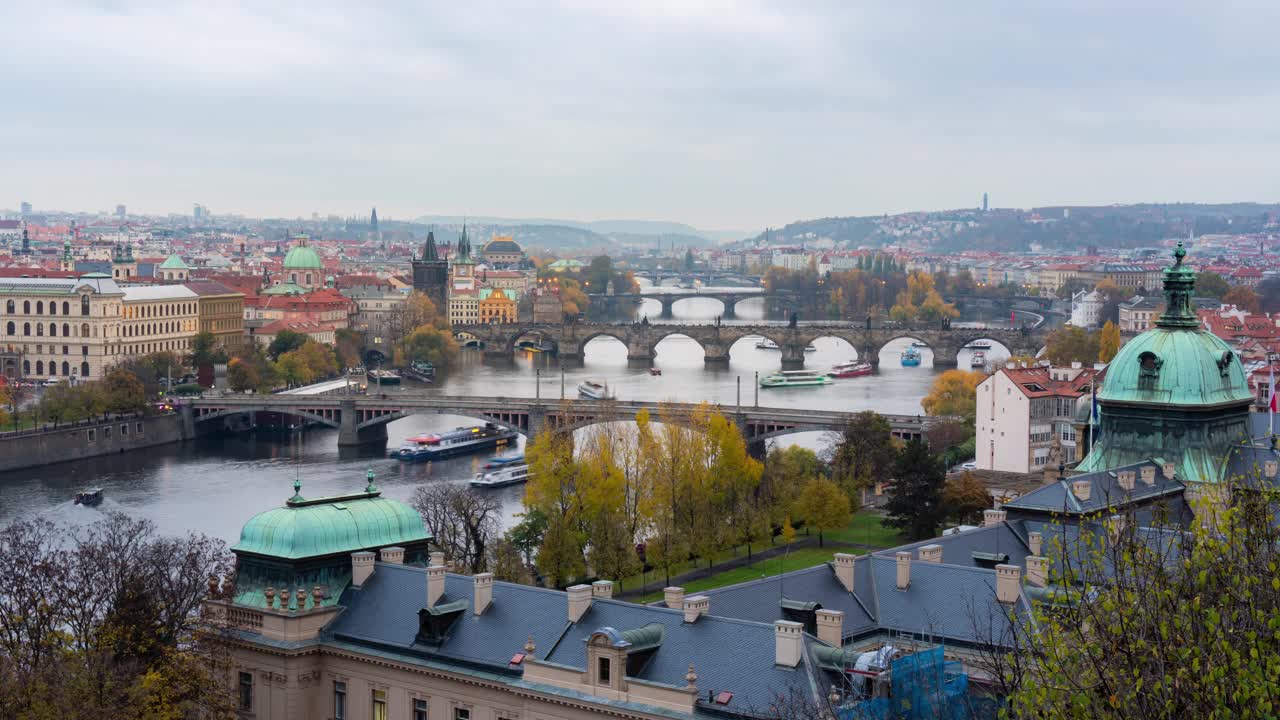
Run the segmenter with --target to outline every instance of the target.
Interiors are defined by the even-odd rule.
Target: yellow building
[[[517,304],[513,294],[498,288],[486,288],[479,289],[478,315],[480,323],[488,324],[497,323],[502,324],[515,322],[517,318]]]
[[[0,346],[5,351],[1,371],[7,377],[98,379],[121,360],[122,344],[120,334],[122,306],[124,292],[108,275],[97,273],[78,278],[0,278]]]
[[[189,283],[185,286],[197,295],[198,332],[208,332],[215,337],[216,345],[233,352],[248,342],[244,327],[244,295],[217,282],[201,281]]]
[[[120,354],[124,359],[146,355],[154,352],[167,351],[182,354],[190,351],[193,337],[198,331],[198,295],[184,286],[140,286],[124,288],[120,331],[123,346]]]

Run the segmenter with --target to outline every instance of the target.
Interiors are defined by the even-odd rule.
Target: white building
[[[1061,462],[1070,465],[1079,460],[1075,423],[1078,403],[1089,401],[1092,382],[1101,380],[1100,370],[1073,363],[1071,368],[1056,368],[1044,365],[1032,367],[1002,368],[978,385],[976,420],[976,463],[979,469],[1019,473],[1040,472],[1049,463],[1053,442],[1056,437],[1062,448]]]
[[[1095,290],[1086,292],[1082,290],[1072,295],[1072,311],[1069,323],[1074,326],[1089,329],[1097,327],[1101,318],[1102,310],[1105,303],[1105,296]]]

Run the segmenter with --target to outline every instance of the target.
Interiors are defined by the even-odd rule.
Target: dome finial
[[[289,499],[290,503],[300,502],[306,499],[300,494],[301,484],[300,477],[296,477],[293,485],[294,491],[294,496]]]
[[[1175,259],[1175,268],[1181,267],[1184,258],[1186,254],[1186,252],[1183,241],[1179,240],[1173,254]]]
[[[372,493],[379,492],[374,483],[375,474],[371,467],[366,472],[367,485],[365,489],[365,493]]]

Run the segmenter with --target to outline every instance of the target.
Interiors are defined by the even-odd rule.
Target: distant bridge
[[[467,397],[408,392],[394,392],[383,395],[230,395],[195,399],[181,407],[185,421],[192,424],[212,420],[253,412],[282,413],[339,429],[339,445],[349,446],[386,441],[386,423],[414,414],[443,414],[473,417],[533,436],[545,429],[569,431],[603,422],[633,420],[641,410],[647,410],[657,422],[664,417],[687,418],[699,405],[692,403],[664,403],[652,401],[546,400],[538,398]],[[840,430],[851,417],[850,413],[751,406],[719,408],[735,421],[749,443],[760,443],[768,439],[797,432]],[[952,419],[902,415],[886,415],[893,436],[905,439],[920,437],[934,423]]]
[[[461,339],[478,342],[484,347],[486,356],[493,359],[511,359],[521,339],[541,339],[554,343],[561,358],[580,359],[586,344],[597,337],[612,337],[627,345],[628,360],[645,366],[652,363],[659,342],[673,335],[688,336],[701,346],[707,364],[728,364],[731,345],[748,336],[760,336],[773,341],[780,349],[783,369],[803,368],[806,347],[818,338],[833,337],[845,340],[853,347],[861,360],[879,366],[882,347],[896,339],[909,339],[922,343],[934,351],[934,366],[955,367],[960,349],[979,339],[999,342],[1016,355],[1036,355],[1043,346],[1046,332],[1035,328],[1014,329],[940,328],[935,325],[872,327],[859,323],[806,323],[793,326],[770,324],[751,325],[612,323],[541,324],[533,323],[508,324],[454,325],[453,330]]]
[[[736,319],[736,304],[743,300],[755,298],[776,297],[772,294],[766,295],[762,289],[723,290],[698,290],[683,292],[642,291],[634,293],[592,294],[588,296],[593,303],[613,303],[619,300],[652,299],[660,302],[662,306],[660,318],[672,318],[674,303],[691,298],[709,298],[721,301],[723,308],[722,317],[726,319]]]
[[[690,281],[697,280],[707,283],[712,283],[717,280],[726,280],[741,283],[759,284],[764,276],[730,271],[696,271],[664,270],[629,269],[633,277],[648,279],[656,284],[666,279],[677,279]]]

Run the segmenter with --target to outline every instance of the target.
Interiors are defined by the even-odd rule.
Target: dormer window
[[[1139,367],[1138,390],[1154,390],[1159,377],[1159,373],[1163,362],[1156,354],[1150,351],[1145,351],[1138,356]]]
[[[597,664],[597,684],[608,686],[610,683],[610,658],[606,657],[599,657]]]

